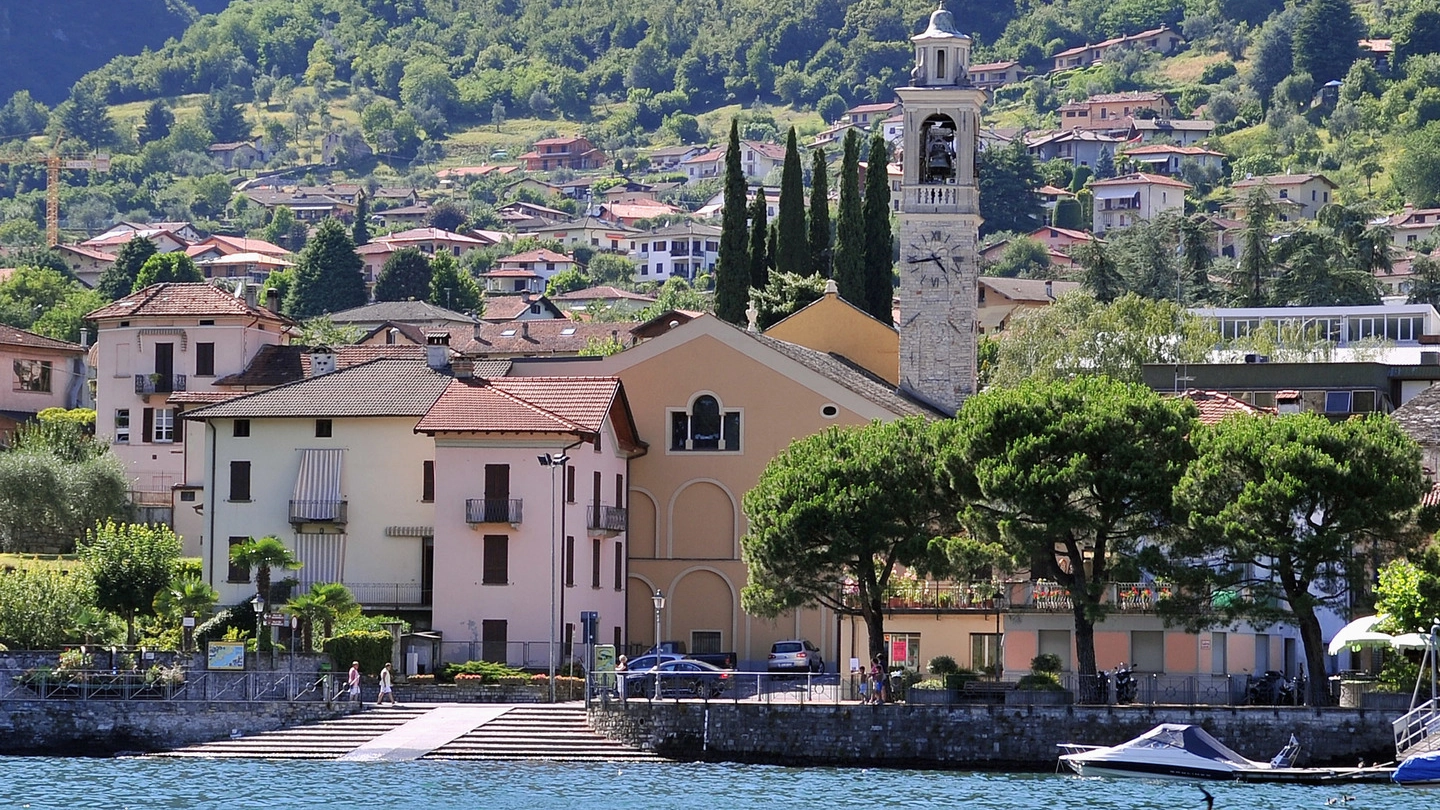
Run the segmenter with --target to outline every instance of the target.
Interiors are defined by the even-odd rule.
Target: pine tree
[[[97,283],[96,290],[108,300],[113,301],[130,294],[133,289],[141,268],[150,257],[159,252],[156,244],[148,238],[140,237],[128,240],[117,253],[115,261],[103,273]]]
[[[295,266],[295,281],[288,291],[285,306],[286,313],[295,318],[302,319],[364,305],[367,297],[363,272],[363,262],[343,225],[337,220],[329,217],[320,224],[314,237],[304,247]]]
[[[430,303],[460,312],[480,312],[482,293],[474,278],[460,269],[450,252],[438,251],[431,262]]]
[[[1116,176],[1116,166],[1113,153],[1108,146],[1102,146],[1098,155],[1094,177],[1097,179],[1103,180],[1112,178]]]
[[[768,270],[770,257],[767,244],[768,237],[767,198],[763,186],[758,188],[752,204],[749,210],[750,228],[749,255],[749,286],[754,289],[764,289],[768,283]]]
[[[833,268],[833,274],[840,296],[859,307],[867,309],[868,297],[864,272],[865,263],[864,222],[858,175],[859,134],[853,128],[846,132],[840,179],[840,189]]]
[[[830,221],[828,193],[828,165],[823,148],[816,148],[813,153],[812,180],[810,203],[808,245],[810,253],[810,262],[808,275],[829,278],[830,274],[831,244]]]
[[[169,135],[174,121],[174,116],[163,100],[157,99],[150,104],[145,111],[141,125],[137,128],[137,141],[142,146],[148,143],[162,139]]]
[[[250,124],[246,121],[242,107],[235,103],[232,92],[224,89],[213,91],[201,102],[201,120],[217,142],[238,142],[251,140],[252,134]]]
[[[1358,40],[1365,35],[1365,28],[1350,0],[1310,0],[1301,9],[1299,18],[1292,33],[1293,74],[1308,73],[1317,86],[1331,80],[1342,80],[1359,54]]]
[[[387,259],[376,282],[374,297],[376,301],[393,301],[424,300],[431,295],[432,272],[429,261],[425,254],[417,248],[403,248],[392,253]]]
[[[370,237],[368,226],[369,212],[367,195],[362,191],[358,196],[356,212],[351,234],[353,243],[358,247],[369,243]]]
[[[1071,256],[1083,268],[1082,281],[1098,301],[1108,304],[1126,293],[1123,277],[1116,264],[1099,240],[1079,244],[1071,249]]]
[[[893,324],[893,238],[890,218],[891,212],[888,172],[888,146],[881,131],[877,129],[872,136],[869,151],[863,208],[865,245],[866,310],[887,326]]]
[[[773,256],[774,266],[780,272],[801,274],[807,272],[810,262],[808,238],[805,217],[805,198],[802,161],[798,149],[795,128],[791,127],[788,136],[785,156],[782,168],[782,175],[776,222],[778,230],[777,243],[777,253]]]
[[[749,276],[747,214],[747,186],[742,167],[737,120],[732,119],[725,161],[724,192],[721,241],[716,267],[715,314],[722,319],[737,325],[744,324],[749,292]]]

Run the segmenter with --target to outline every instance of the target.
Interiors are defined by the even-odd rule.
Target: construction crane
[[[48,155],[41,157],[28,156],[16,157],[0,157],[0,163],[44,163],[47,167],[46,228],[47,246],[54,247],[59,244],[59,203],[61,178],[60,173],[62,169],[108,172],[110,168],[110,156],[106,154],[96,154],[90,157],[72,156],[61,156],[60,149],[62,136],[56,138]]]

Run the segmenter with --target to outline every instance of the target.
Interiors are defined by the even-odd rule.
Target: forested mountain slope
[[[200,13],[212,13],[224,8],[228,0],[193,0],[184,3],[173,0],[3,0],[0,4],[0,98],[8,98],[15,90],[28,90],[35,99],[52,104],[65,99],[72,84],[84,74],[103,65],[116,55],[136,53],[147,47],[158,48],[170,37],[179,37]]]

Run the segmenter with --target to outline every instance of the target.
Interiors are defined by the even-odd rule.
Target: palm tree
[[[325,638],[333,637],[335,621],[359,610],[361,606],[355,599],[353,594],[343,583],[333,582],[331,583],[316,583],[312,585],[310,593],[320,599],[327,609],[326,613],[322,616],[322,620]]]
[[[301,594],[291,597],[285,607],[285,611],[297,617],[301,621],[302,635],[302,648],[308,652],[314,650],[313,641],[313,628],[316,623],[322,621],[329,610],[323,599],[317,596],[313,592]]]
[[[217,591],[197,577],[184,577],[176,580],[157,594],[154,604],[157,613],[171,617],[193,618],[198,614],[209,612],[218,600],[219,596]],[[190,652],[194,629],[193,624],[182,623],[183,629],[182,651]]]
[[[271,569],[296,570],[303,565],[284,544],[280,538],[273,536],[266,536],[256,540],[250,540],[231,548],[230,561],[235,564],[255,569],[255,581],[258,593],[262,601],[264,613],[269,613],[271,604]],[[266,638],[257,626],[257,645],[268,650],[268,643],[260,640]]]

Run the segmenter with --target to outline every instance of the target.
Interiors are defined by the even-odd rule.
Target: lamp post
[[[263,598],[257,593],[250,603],[254,611],[256,627],[255,627],[257,646],[256,664],[258,670],[259,658],[259,641],[262,630],[265,611],[265,604]]]
[[[570,460],[563,452],[558,454],[544,454],[537,457],[539,464],[550,469],[552,486],[551,501],[552,518],[551,523],[550,554],[550,591],[548,675],[550,703],[555,702],[555,682],[557,664],[556,647],[556,605],[557,577],[556,564],[557,518],[559,511],[557,504],[557,485],[556,480],[557,470],[563,467]]]
[[[661,694],[660,668],[661,658],[661,612],[665,606],[665,597],[662,591],[658,587],[652,598],[655,611],[655,661],[654,665],[655,679],[655,698],[660,700]]]

